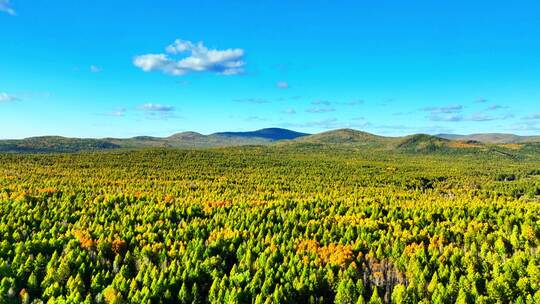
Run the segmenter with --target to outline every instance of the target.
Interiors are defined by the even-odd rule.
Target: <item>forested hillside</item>
[[[180,132],[167,137],[139,136],[128,138],[105,138],[101,139],[85,138],[69,138],[58,136],[33,137],[19,140],[0,140],[0,153],[59,153],[119,149],[156,148],[187,148],[191,149],[248,146],[252,145],[267,146],[279,146],[290,145],[298,147],[318,147],[375,149],[377,154],[380,150],[389,151],[430,153],[434,152],[455,153],[462,154],[463,150],[468,153],[472,151],[483,152],[496,150],[506,154],[518,154],[532,150],[539,152],[540,137],[524,137],[508,134],[476,134],[472,138],[456,135],[440,135],[416,134],[399,137],[393,137],[381,136],[353,129],[338,129],[311,135],[290,130],[277,128],[267,128],[248,132],[221,132],[205,135],[195,132]]]
[[[157,149],[129,151],[119,150],[70,154],[0,154],[0,303],[512,303],[540,303],[540,161],[537,153],[515,157],[500,153],[425,154],[378,152],[362,149],[340,149],[285,145],[274,147],[243,147],[203,150]],[[406,144],[411,145],[424,138],[412,138]]]

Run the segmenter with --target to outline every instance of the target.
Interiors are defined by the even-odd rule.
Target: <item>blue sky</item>
[[[339,128],[354,128],[378,134],[509,132],[519,134],[540,134],[540,3],[536,1],[394,1],[229,1],[90,1],[0,0],[0,138],[19,138],[41,135],[56,135],[86,137],[129,137],[137,135],[166,136],[176,132],[191,130],[207,134],[219,131],[251,130],[266,127],[284,127],[308,133]]]

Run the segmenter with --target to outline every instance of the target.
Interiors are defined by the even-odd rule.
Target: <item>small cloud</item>
[[[506,109],[509,107],[505,106],[504,106],[496,104],[494,105],[489,106],[486,110],[489,111],[493,111],[501,109]]]
[[[430,115],[429,118],[431,121],[435,121],[454,122],[463,121],[464,119],[465,118],[461,115],[449,114],[451,115]]]
[[[444,113],[444,114],[460,112],[463,108],[463,106],[461,105],[448,105],[450,106],[436,107],[427,107],[420,110],[427,112],[431,112],[433,114],[440,113]]]
[[[138,106],[138,109],[148,112],[170,112],[174,111],[174,106],[158,104],[149,103],[145,103]]]
[[[171,118],[178,118],[175,113],[175,107],[170,105],[157,104],[151,103],[146,103],[138,106],[137,109],[144,112],[145,116],[150,119],[159,119],[163,120]]]
[[[456,122],[466,121],[479,122],[492,121],[501,120],[505,120],[513,117],[513,115],[509,114],[498,116],[488,115],[484,113],[479,112],[473,114],[469,116],[465,116],[458,114],[433,114],[428,117],[431,121]]]
[[[285,89],[289,88],[289,86],[288,82],[283,81],[279,81],[276,83],[276,87],[280,89]]]
[[[296,113],[295,109],[291,108],[287,108],[289,109],[286,109],[282,111],[281,112],[285,114],[291,114],[289,115],[295,114],[296,114]]]
[[[10,3],[10,0],[0,0],[0,12],[3,12],[13,16],[15,16],[17,15],[15,10],[12,7]]]
[[[160,71],[168,75],[179,76],[194,72],[210,72],[222,75],[234,75],[243,73],[245,64],[243,60],[244,54],[244,50],[238,48],[221,50],[213,49],[209,49],[201,42],[195,43],[185,40],[177,39],[174,43],[166,47],[166,53],[150,54],[139,55],[134,58],[133,64],[146,72],[155,71]],[[170,56],[185,54],[189,54],[179,59],[175,59]]]
[[[124,108],[119,108],[114,111],[108,112],[105,113],[106,116],[117,117],[124,117],[127,110]]]
[[[344,103],[345,105],[350,106],[355,106],[360,105],[364,103],[364,100],[359,99],[355,99]]]
[[[17,101],[21,100],[19,98],[4,92],[0,92],[0,103],[9,102]]]
[[[268,121],[267,119],[257,116],[250,116],[245,118],[245,121]]]
[[[93,65],[91,65],[90,68],[90,72],[94,73],[98,73],[103,71],[104,70],[100,67]]]
[[[475,103],[484,103],[488,102],[488,100],[483,98],[481,98],[476,100],[475,99]]]
[[[421,111],[430,112],[430,115],[427,117],[432,121],[445,121],[450,122],[463,121],[464,117],[458,113],[462,112],[463,106],[461,105],[447,105],[449,106],[435,107],[426,107],[421,109]]]
[[[415,112],[408,111],[410,112],[395,112],[391,114],[394,116],[402,116],[407,115],[411,115]]]
[[[468,120],[473,121],[490,121],[497,120],[497,118],[492,116],[481,113],[476,113],[472,115]]]
[[[515,124],[511,126],[510,127],[511,130],[518,131],[540,131],[540,123],[530,121],[526,123]]]
[[[524,117],[523,118],[523,119],[528,120],[536,120],[540,119],[540,112],[535,112],[537,113],[533,113]]]
[[[483,113],[476,113],[471,116],[467,118],[467,120],[472,121],[482,122],[483,121],[487,121],[504,120],[509,119],[515,117],[511,114],[507,114],[499,116],[495,116],[487,115]]]
[[[348,128],[363,128],[367,127],[371,125],[369,122],[360,120],[360,121],[356,120],[346,121],[341,121],[336,118],[327,118],[329,119],[318,120],[314,120],[301,123],[287,123],[283,124],[284,127],[305,128],[314,128],[327,129]]]
[[[316,105],[323,105],[327,106],[331,105],[331,102],[327,100],[315,100],[311,102],[311,104]]]
[[[378,103],[377,105],[380,106],[385,107],[393,103],[394,103],[394,99],[390,98]]]
[[[242,99],[236,99],[233,101],[243,103],[259,104],[263,104],[271,102],[270,101],[266,99],[260,98],[244,98]]]
[[[311,113],[326,113],[333,112],[336,110],[333,108],[310,108],[306,110],[306,112]]]

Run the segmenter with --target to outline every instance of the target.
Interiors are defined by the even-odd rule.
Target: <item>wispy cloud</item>
[[[431,112],[432,114],[443,113],[447,114],[450,113],[455,113],[459,112],[463,109],[463,105],[459,105],[455,104],[457,105],[453,105],[438,107],[426,107],[420,110],[427,112]]]
[[[509,129],[516,131],[532,131],[536,132],[540,131],[540,123],[539,123],[535,121],[530,121],[528,122],[515,124],[510,126]]]
[[[138,106],[138,109],[148,112],[170,112],[174,111],[174,106],[168,105],[157,104],[151,103],[146,103]]]
[[[503,109],[507,109],[508,107],[506,106],[495,104],[490,106],[485,110],[489,111],[493,111]]]
[[[355,119],[347,121],[341,121],[336,118],[329,118],[327,119],[317,120],[313,120],[300,123],[287,123],[283,124],[284,127],[305,128],[333,129],[344,128],[365,128],[371,125],[370,123],[364,120],[357,120]]]
[[[179,118],[175,112],[175,107],[171,105],[158,104],[152,103],[146,103],[138,106],[137,105],[137,109],[143,112],[147,118],[152,119],[157,119],[164,120],[172,118]]]
[[[281,112],[285,114],[291,114],[289,115],[296,114],[296,110],[292,108],[287,108],[289,109],[286,109],[282,111]]]
[[[306,110],[306,112],[311,113],[326,113],[333,112],[336,110],[333,108],[310,108]]]
[[[345,105],[350,106],[356,106],[364,104],[364,100],[358,99],[353,99],[355,100],[351,100],[344,103]]]
[[[327,100],[321,100],[317,99],[319,100],[315,100],[311,102],[311,104],[316,105],[323,105],[327,106],[331,105],[331,102]]]
[[[21,100],[17,97],[4,92],[0,92],[0,103],[16,101],[17,101]]]
[[[166,53],[148,54],[136,56],[133,61],[134,65],[146,72],[155,71],[160,71],[166,74],[176,76],[180,76],[192,72],[210,72],[222,75],[233,75],[243,73],[245,64],[243,60],[244,54],[244,50],[239,48],[221,50],[213,49],[209,49],[201,42],[195,43],[185,40],[177,39],[174,43],[166,47]],[[175,55],[187,55],[179,59],[171,58]]]
[[[432,115],[428,116],[428,119],[432,121],[452,122],[457,122],[465,120],[463,119],[465,118],[461,115],[457,114],[452,114],[440,115],[436,114],[438,115]]]
[[[261,104],[270,103],[270,100],[262,98],[244,98],[240,99],[236,99],[233,101],[243,103],[257,104]]]
[[[411,111],[407,111],[409,112],[396,112],[392,113],[392,115],[397,116],[411,115],[415,113]]]
[[[499,115],[495,116],[486,114],[484,113],[478,112],[471,115],[467,116],[459,114],[441,114],[431,115],[427,117],[432,121],[451,122],[473,121],[471,122],[484,122],[489,121],[504,120],[512,118],[514,116],[511,114]]]
[[[484,103],[488,102],[488,100],[484,98],[480,98],[476,100],[475,99],[475,103]]]
[[[104,113],[106,116],[117,117],[124,117],[127,110],[124,108],[118,108],[116,110]]]
[[[470,121],[479,121],[477,122],[486,121],[505,120],[513,117],[513,115],[511,114],[499,115],[495,116],[489,115],[482,113],[474,113],[474,114],[467,118],[466,119]]]
[[[244,119],[244,120],[249,122],[252,121],[268,121],[268,119],[258,116],[249,116]]]
[[[17,15],[15,10],[13,9],[11,5],[10,0],[0,0],[0,12],[3,12],[13,16],[15,16]]]
[[[540,120],[540,112],[535,112],[537,113],[532,113],[524,117],[523,118],[523,119],[528,120]]]
[[[280,89],[285,89],[289,88],[289,83],[285,81],[279,81],[276,83],[276,87]]]
[[[90,72],[94,73],[98,73],[103,71],[104,70],[100,67],[93,65],[91,65],[89,69],[90,69]]]
[[[450,122],[463,121],[464,119],[463,115],[460,114],[464,106],[457,104],[452,105],[437,107],[426,107],[421,109],[420,111],[429,112],[428,119],[432,121],[443,121]]]

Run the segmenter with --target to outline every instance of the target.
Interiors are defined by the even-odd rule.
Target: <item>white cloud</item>
[[[135,57],[133,61],[134,65],[146,72],[155,71],[160,71],[166,74],[176,76],[180,76],[192,72],[211,72],[222,75],[233,75],[243,73],[245,64],[243,60],[244,54],[244,50],[238,48],[221,50],[209,49],[201,42],[195,43],[185,40],[177,39],[174,43],[166,47],[166,53],[140,55]],[[189,55],[179,59],[172,58],[171,55],[181,55],[189,52]]]
[[[330,101],[326,100],[315,100],[311,102],[311,104],[316,105],[324,105],[328,106],[332,103]]]
[[[512,114],[508,114],[496,116],[488,115],[482,112],[478,112],[468,116],[464,116],[460,114],[444,113],[441,115],[437,114],[433,114],[428,118],[432,121],[456,122],[467,121],[477,122],[481,122],[501,120],[506,120],[514,117]]]
[[[114,111],[108,112],[104,114],[107,116],[117,117],[121,117],[125,116],[125,114],[127,110],[124,108],[119,108]]]
[[[347,102],[345,102],[345,105],[350,106],[355,106],[360,105],[364,103],[364,100],[360,99],[354,99],[352,100],[351,100]]]
[[[174,106],[158,104],[149,103],[145,103],[138,106],[138,109],[148,112],[170,112],[174,111]]]
[[[250,116],[243,119],[246,121],[268,121],[268,119],[258,116]]]
[[[15,10],[11,7],[10,0],[0,0],[0,12],[4,12],[10,15],[15,16],[16,14]]]
[[[511,114],[500,115],[498,116],[487,115],[483,113],[474,113],[474,114],[466,119],[467,120],[480,122],[487,121],[504,120],[509,119],[515,117]]]
[[[333,112],[336,110],[333,108],[310,108],[306,110],[306,112],[311,113],[326,113]]]
[[[433,114],[440,113],[444,113],[444,114],[460,112],[463,108],[463,106],[461,105],[448,105],[450,106],[436,107],[427,107],[422,109],[422,111],[430,112]]]
[[[0,92],[0,103],[5,102],[9,102],[16,101],[20,100],[20,99],[14,96],[4,92]]]
[[[176,110],[174,106],[170,105],[147,103],[137,106],[137,109],[144,112],[145,117],[149,119],[162,120],[166,120],[172,118],[181,118],[176,115]]]
[[[531,113],[531,114],[524,117],[522,118],[530,120],[535,120],[540,119],[540,112],[535,112],[537,113]]]
[[[452,122],[456,122],[463,121],[466,119],[461,115],[455,114],[451,114],[439,115],[433,114],[429,116],[429,119],[432,121],[437,121]]]
[[[103,71],[104,70],[100,67],[93,65],[90,66],[90,71],[93,73],[98,73]]]
[[[293,108],[289,108],[284,110],[283,109],[282,113],[287,114],[296,114],[296,110]]]
[[[279,81],[276,83],[276,87],[280,89],[285,89],[289,88],[289,86],[288,82],[284,81]]]
[[[510,127],[511,130],[520,131],[540,131],[540,123],[534,122],[535,121],[530,121],[526,123],[520,123],[512,125]]]

